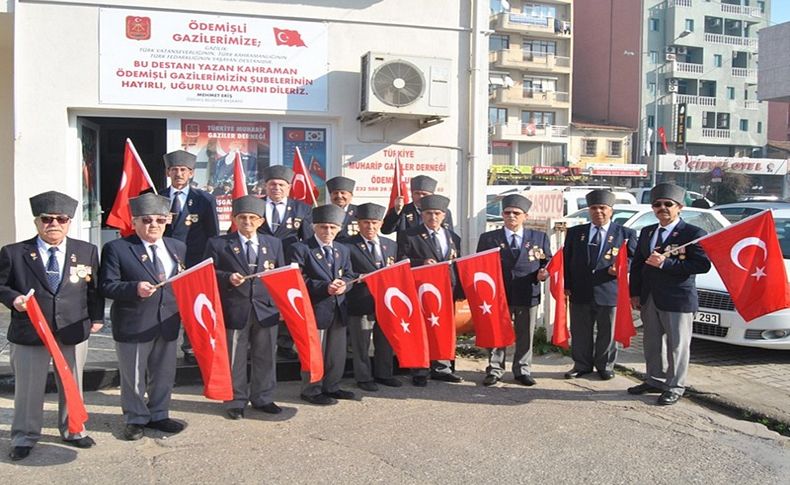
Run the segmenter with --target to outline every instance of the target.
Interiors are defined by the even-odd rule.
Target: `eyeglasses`
[[[652,207],[655,208],[665,207],[666,208],[670,208],[676,205],[674,202],[670,201],[665,201],[663,202],[656,202],[652,203]]]
[[[141,217],[141,220],[143,224],[148,225],[152,224],[154,221],[158,224],[163,225],[167,223],[167,218],[163,217],[154,218],[152,217]]]
[[[55,221],[62,225],[67,223],[72,219],[69,217],[64,215],[54,216],[46,215],[42,215],[38,218],[45,224],[50,224]]]
[[[518,216],[524,214],[524,212],[520,211],[510,211],[507,210],[503,211],[504,216],[505,215],[513,215]]]

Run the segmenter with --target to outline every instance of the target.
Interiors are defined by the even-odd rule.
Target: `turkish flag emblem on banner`
[[[107,218],[107,225],[119,229],[121,236],[125,237],[134,233],[131,221],[132,217],[128,199],[136,197],[144,191],[154,187],[147,171],[130,139],[126,138],[122,177],[116,197],[111,210]]]
[[[234,161],[234,183],[232,193],[232,200],[242,197],[248,194],[247,190],[246,177],[241,157],[240,151],[236,151]],[[231,217],[231,223],[228,232],[236,231],[235,221]]]
[[[204,396],[209,399],[227,401],[233,399],[232,381],[229,362],[223,313],[217,285],[216,273],[213,264],[213,259],[210,258],[169,280],[172,285],[182,322],[194,350],[196,359],[204,382]]]
[[[454,317],[454,302],[450,274],[450,266],[446,263],[441,263],[413,268],[412,273],[419,303],[424,319],[428,342],[430,360],[455,360],[456,332]]]
[[[408,261],[406,260],[364,275],[364,280],[375,301],[376,320],[397,356],[400,366],[406,368],[427,368],[429,364],[429,350],[423,315],[420,308],[413,275]]]
[[[459,279],[468,301],[474,324],[476,337],[476,346],[484,348],[495,348],[506,347],[515,343],[515,337],[503,283],[499,247],[472,255],[463,257],[455,260]]]
[[[618,293],[616,310],[614,334],[614,340],[621,343],[624,348],[628,348],[632,337],[636,335],[636,331],[633,318],[630,300],[628,261],[628,253],[627,240],[621,246],[614,263],[617,271],[617,289]]]
[[[298,147],[296,147],[293,160],[293,169],[294,175],[291,183],[291,187],[289,197],[293,199],[301,201],[311,206],[316,206],[319,192],[317,187],[314,183],[310,174],[305,164],[300,151]]]
[[[782,309],[790,307],[790,292],[781,248],[778,239],[772,212],[768,210],[713,233],[699,242],[718,272],[732,299],[738,313],[748,322],[760,316]]]
[[[324,372],[322,348],[312,304],[298,264],[267,271],[259,277],[268,290],[274,302],[285,322],[296,345],[302,371],[310,373],[310,382],[314,383],[322,380]]]
[[[552,257],[546,268],[550,275],[549,288],[551,294],[555,301],[555,307],[553,325],[552,344],[568,350],[570,336],[568,328],[567,311],[567,307],[564,284],[564,247],[558,250],[556,254]]]
[[[274,35],[277,46],[283,45],[288,46],[306,46],[302,39],[298,31],[292,30],[273,28]]]
[[[52,357],[54,367],[60,380],[65,398],[67,410],[67,424],[69,433],[76,434],[84,430],[84,424],[89,418],[83,402],[80,390],[47,322],[34,295],[34,290],[31,290],[26,301],[27,314],[36,332]]]
[[[388,208],[394,208],[396,198],[403,197],[403,204],[405,205],[410,202],[410,196],[406,178],[403,173],[401,163],[399,158],[397,158],[395,163],[390,197]]]

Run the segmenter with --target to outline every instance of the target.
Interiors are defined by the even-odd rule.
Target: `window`
[[[554,41],[549,41],[530,39],[525,39],[522,43],[522,48],[525,58],[526,59],[535,56],[540,56],[557,55],[557,43]]]
[[[608,157],[614,157],[618,158],[622,156],[622,141],[618,140],[609,140],[609,150]]]
[[[489,41],[489,51],[496,51],[509,49],[509,37],[510,36],[506,35],[495,34],[490,36]]]
[[[647,118],[647,127],[649,128],[653,128],[655,124],[655,120],[653,115],[648,115]]]
[[[555,118],[555,112],[526,111],[522,111],[521,115],[521,119],[523,124],[528,124],[533,123],[536,125],[544,126],[545,125],[553,125]]]
[[[733,87],[727,87],[727,98],[731,100],[734,100],[735,98],[735,88]]]
[[[723,23],[721,18],[715,17],[705,16],[705,25],[704,29],[705,33],[723,34]]]
[[[556,79],[542,78],[525,78],[523,80],[523,96],[528,98],[535,97],[543,98],[546,96],[535,96],[535,93],[543,93],[556,91],[556,85],[557,81]]]
[[[702,114],[703,120],[702,124],[702,128],[716,128],[716,112],[704,111]]]
[[[650,18],[649,21],[649,30],[655,32],[659,31],[659,19],[655,18]]]
[[[597,140],[593,139],[586,139],[582,141],[582,152],[584,156],[590,156],[592,157],[597,155]]]
[[[503,124],[507,122],[507,108],[489,107],[489,125],[491,126]]]
[[[758,121],[757,124],[757,132],[758,134],[762,133],[762,122]]]
[[[656,96],[657,92],[656,91],[656,83],[651,81],[652,82],[648,82],[647,88],[649,93],[654,96]]]
[[[714,54],[713,59],[714,67],[722,67],[722,55],[718,54]]]
[[[691,116],[687,116],[686,119],[686,129],[691,129],[692,127],[692,118]]]
[[[749,130],[749,123],[748,119],[741,119],[740,122],[740,130],[746,132]]]
[[[716,113],[716,128],[720,129],[729,130],[730,126],[730,113]]]
[[[658,52],[654,50],[649,52],[649,58],[651,63],[653,64],[657,64],[658,62]]]
[[[685,30],[692,32],[694,31],[694,20],[692,19],[685,19]]]

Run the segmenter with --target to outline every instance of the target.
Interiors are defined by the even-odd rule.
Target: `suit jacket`
[[[369,273],[379,269],[376,265],[373,255],[371,256],[366,240],[358,234],[343,241],[349,247],[352,269],[356,275]],[[375,312],[374,300],[366,284],[362,283],[356,283],[348,293],[347,299],[349,304],[347,312],[351,315],[369,315]],[[397,256],[397,247],[395,241],[379,236],[380,247],[385,267],[395,263]]]
[[[643,305],[651,295],[658,310],[688,313],[698,311],[698,298],[694,275],[707,272],[711,268],[711,263],[700,246],[696,244],[687,247],[668,257],[661,268],[646,265],[645,260],[651,255],[650,241],[659,224],[644,227],[640,233],[637,250],[632,261],[630,272],[630,296],[639,296]],[[691,241],[706,234],[704,230],[696,226],[686,223],[681,219],[672,233],[668,235],[661,246],[662,250]]]
[[[273,236],[282,242],[284,253],[286,260],[290,259],[290,254],[291,247],[294,243],[312,238],[314,234],[312,228],[311,207],[301,202],[288,198],[286,202],[285,214],[283,219],[275,232],[272,232],[269,221],[265,221],[258,230],[260,233]],[[267,196],[262,199],[268,204],[270,201]]]
[[[140,298],[137,294],[137,284],[144,280],[154,285],[158,283],[154,266],[149,257],[144,244],[136,234],[109,242],[103,246],[100,276],[100,289],[105,298],[112,299],[111,314],[113,337],[117,342],[149,342],[160,336],[167,341],[177,340],[179,332],[180,317],[171,285],[165,285],[148,298]],[[183,270],[186,247],[184,243],[172,238],[164,238],[164,243],[175,264],[174,274]]]
[[[222,303],[226,329],[244,329],[250,315],[250,311],[254,311],[258,323],[265,327],[277,325],[279,320],[279,313],[267,289],[258,277],[249,279],[237,287],[231,284],[229,278],[234,273],[246,275],[283,266],[284,259],[281,241],[272,236],[257,234],[259,243],[257,269],[251,271],[246,259],[246,248],[242,245],[237,231],[229,234],[213,238],[208,241],[204,258],[213,258],[218,281],[218,286]]]
[[[97,247],[92,244],[66,237],[65,259],[61,282],[55,294],[50,289],[45,271],[46,261],[42,261],[37,247],[37,237],[25,241],[4,246],[0,251],[0,301],[11,309],[11,320],[7,336],[10,342],[21,345],[43,345],[30,321],[27,312],[20,313],[13,308],[13,301],[20,295],[27,294],[30,289],[34,289],[36,299],[53,333],[62,344],[72,345],[84,341],[89,337],[91,322],[102,321],[104,316],[104,300],[98,290],[99,263]]]
[[[503,278],[508,302],[512,306],[534,306],[540,303],[542,281],[538,281],[537,276],[538,271],[547,265],[551,257],[551,252],[549,239],[545,232],[523,228],[521,245],[517,256],[511,252],[504,228],[487,232],[481,235],[478,242],[477,252],[499,247]]]
[[[172,237],[185,243],[187,247],[185,262],[186,267],[191,267],[203,260],[203,256],[208,239],[219,235],[219,229],[216,200],[214,196],[204,191],[190,187],[187,197],[185,206],[178,217],[174,219],[173,223],[167,226],[165,232],[165,237]],[[159,192],[169,197],[170,186]]]
[[[423,224],[421,216],[414,203],[412,202],[405,205],[400,214],[397,214],[393,209],[389,209],[386,214],[380,231],[384,234],[390,234],[394,232],[399,232],[419,226]],[[448,208],[446,212],[446,217],[442,224],[443,228],[453,231],[453,221],[451,212]]]
[[[636,231],[611,222],[607,232],[606,239],[602,241],[602,246],[599,255],[592,268],[589,261],[588,240],[591,223],[575,226],[568,229],[564,247],[564,266],[565,288],[571,291],[570,298],[571,302],[583,304],[594,303],[603,306],[617,306],[617,278],[609,274],[608,269],[613,265],[624,240],[629,239],[627,245],[629,260],[633,257],[637,244]]]
[[[461,256],[460,248],[461,244],[461,239],[455,232],[445,229],[445,233],[449,234],[448,249],[447,254],[441,255],[432,243],[429,230],[421,223],[420,225],[397,233],[398,260],[409,259],[412,267],[418,267],[426,264],[426,260],[431,259],[438,261],[450,261]],[[458,280],[454,266],[450,271],[451,277],[451,283],[455,299],[464,299],[463,292]]]
[[[342,325],[346,324],[347,316],[346,295],[351,288],[341,295],[329,295],[328,290],[329,284],[335,279],[343,279],[347,284],[356,277],[352,270],[350,257],[349,248],[341,243],[333,242],[334,260],[333,270],[330,270],[322,249],[313,236],[305,241],[296,243],[292,246],[291,261],[297,263],[302,270],[303,277],[310,296],[314,311],[318,329],[328,329],[337,315]]]
[[[335,239],[337,241],[343,242],[350,237],[355,236],[359,232],[358,221],[356,214],[357,206],[350,203],[347,209],[345,217],[340,230]]]

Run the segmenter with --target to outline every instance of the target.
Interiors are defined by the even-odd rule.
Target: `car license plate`
[[[714,325],[719,325],[720,321],[720,314],[716,313],[699,311],[695,314],[694,318],[694,322],[707,324]]]

